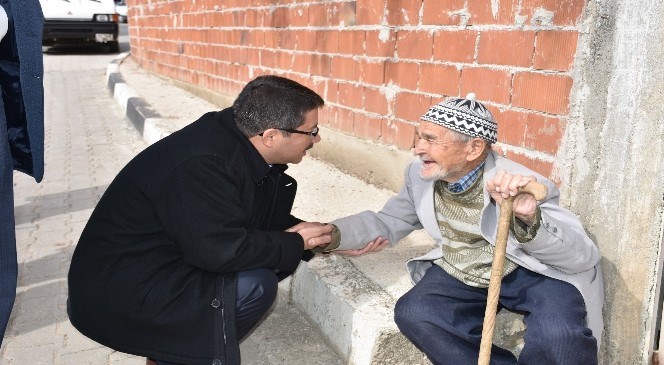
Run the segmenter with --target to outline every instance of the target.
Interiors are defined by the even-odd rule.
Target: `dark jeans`
[[[239,272],[237,278],[236,317],[236,326],[238,334],[238,338],[241,340],[253,329],[258,322],[267,312],[275,301],[277,293],[278,278],[272,270],[262,268]],[[154,360],[158,365],[177,365],[177,364],[169,362]]]
[[[493,345],[490,364],[528,364],[537,365],[560,364],[570,365],[574,364],[587,365],[597,364],[597,342],[585,322],[586,313],[584,300],[579,292],[573,285],[535,273],[520,267],[503,279],[500,292],[499,307],[523,313],[526,326],[525,345],[518,360],[511,352]],[[395,309],[395,321],[403,334],[425,353],[434,364],[449,364],[454,365],[477,364],[484,315],[488,290],[469,286],[452,277],[435,264],[413,288],[398,300]]]

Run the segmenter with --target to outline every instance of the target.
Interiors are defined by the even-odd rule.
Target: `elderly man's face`
[[[414,153],[419,156],[423,163],[420,172],[421,177],[428,181],[442,180],[451,183],[455,182],[464,176],[474,168],[471,163],[467,158],[469,151],[469,142],[460,141],[455,138],[455,133],[449,129],[430,122],[421,121],[418,128],[418,135],[419,139],[416,143]]]

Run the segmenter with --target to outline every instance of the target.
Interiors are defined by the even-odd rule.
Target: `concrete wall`
[[[500,122],[499,149],[512,158],[550,176],[562,186],[562,204],[579,214],[602,252],[606,285],[605,330],[600,364],[647,364],[655,339],[660,291],[662,229],[664,225],[664,58],[664,11],[660,0],[606,0],[587,2],[580,0],[424,0],[290,1],[134,0],[129,3],[131,51],[144,68],[180,81],[213,99],[220,93],[232,98],[247,80],[265,72],[289,76],[321,92],[329,106],[321,117],[325,130],[322,143],[314,150],[315,155],[379,186],[397,189],[414,140],[414,121],[432,104],[448,96],[461,96],[472,90],[488,104]]]
[[[561,175],[569,177],[564,179],[564,202],[582,217],[586,227],[598,244],[603,255],[607,303],[604,314],[606,329],[601,364],[647,364],[650,357],[649,352],[654,340],[651,335],[655,320],[659,285],[658,272],[661,268],[662,217],[664,208],[664,73],[664,9],[660,0],[640,1],[612,0],[592,2],[588,6],[580,37],[572,105],[573,114],[559,153],[562,160],[568,161]]]

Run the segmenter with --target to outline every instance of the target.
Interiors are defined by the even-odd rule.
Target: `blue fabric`
[[[16,295],[17,266],[16,257],[13,181],[13,171],[18,170],[33,176],[37,182],[41,181],[43,174],[44,107],[43,96],[43,58],[41,44],[43,17],[39,0],[1,0],[0,4],[7,14],[10,28],[0,44],[1,81],[3,94],[12,98],[0,99],[0,333],[3,337]]]
[[[247,335],[266,314],[274,302],[276,298],[278,287],[278,279],[276,274],[271,270],[262,268],[238,272],[237,279],[236,317],[236,326],[238,333],[237,337],[241,340]],[[179,364],[157,360],[153,360],[159,365],[179,365]]]
[[[455,183],[448,184],[447,189],[451,192],[455,193],[459,193],[464,191],[471,187],[472,185],[477,179],[483,171],[484,165],[484,161],[480,165],[467,174]]]
[[[541,275],[520,267],[502,280],[499,304],[499,309],[506,308],[523,314],[526,325],[525,344],[518,360],[511,352],[493,345],[490,364],[529,364],[546,365],[550,364],[581,365],[597,364],[597,343],[585,321],[586,312],[583,299],[578,290],[570,284]],[[487,298],[487,289],[470,287],[455,279],[435,264],[427,270],[423,278],[397,302],[395,309],[395,321],[403,333],[436,364],[477,364],[482,327]]]
[[[15,242],[15,227],[13,193],[13,163],[7,138],[0,138],[0,188],[0,332],[3,336],[11,313],[16,294],[17,270],[17,260]],[[0,131],[6,131],[6,120],[4,117],[4,106],[2,102],[2,96],[0,93]]]

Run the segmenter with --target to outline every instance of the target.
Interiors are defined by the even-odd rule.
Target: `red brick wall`
[[[569,117],[570,93],[573,83],[570,73],[576,51],[579,25],[585,2],[580,0],[225,0],[129,0],[131,52],[143,67],[160,74],[231,96],[236,95],[247,81],[261,74],[277,74],[297,80],[320,93],[328,105],[321,114],[321,124],[344,132],[408,150],[414,145],[415,123],[430,106],[449,96],[464,96],[471,91],[490,107],[499,123],[499,149],[512,158],[550,176],[557,151]]]

